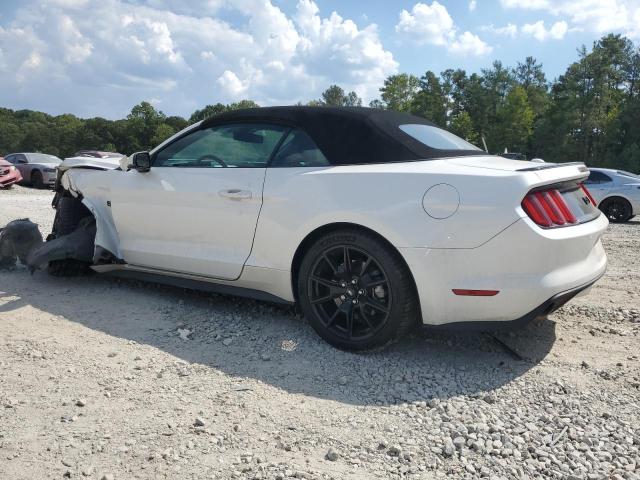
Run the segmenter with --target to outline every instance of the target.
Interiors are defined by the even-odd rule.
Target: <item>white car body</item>
[[[615,198],[621,198],[627,201],[631,207],[631,217],[640,214],[640,176],[627,172],[618,170],[601,168],[589,168],[592,173],[585,183],[588,187],[598,206],[602,206],[605,201]]]
[[[580,182],[589,176],[583,164],[554,165],[511,160],[493,156],[473,155],[394,163],[281,168],[178,168],[154,167],[143,173],[130,168],[130,159],[124,158],[119,170],[93,164],[86,168],[76,162],[65,161],[61,167],[61,186],[82,200],[98,221],[95,244],[121,260],[117,263],[94,266],[97,271],[133,272],[166,277],[178,282],[201,282],[259,293],[258,297],[296,302],[295,277],[299,251],[314,232],[342,225],[352,225],[374,232],[392,245],[405,261],[415,281],[423,323],[433,325],[473,322],[507,322],[547,313],[561,303],[564,294],[570,296],[594,283],[606,271],[607,259],[600,239],[609,222],[602,214],[587,222],[560,228],[540,228],[521,207],[522,199],[533,189],[562,182]],[[457,289],[500,291],[492,296],[467,296],[451,293]],[[150,152],[152,157],[185,133],[201,127],[196,123]]]

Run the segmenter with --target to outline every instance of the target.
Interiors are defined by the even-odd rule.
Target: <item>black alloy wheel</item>
[[[309,300],[313,311],[327,329],[349,342],[365,340],[369,339],[387,322],[390,312],[390,307],[393,300],[388,278],[381,266],[371,255],[355,247],[343,245],[329,248],[317,259],[312,269],[312,274],[308,279]]]
[[[312,246],[303,260],[298,281],[300,302],[304,312],[314,329],[326,340],[333,345],[348,350],[364,350],[383,345],[400,336],[416,323],[418,309],[414,286],[410,274],[398,254],[368,232],[339,232],[323,237]]]
[[[625,198],[615,197],[606,200],[601,207],[602,210],[610,221],[616,223],[627,222],[632,216],[632,208],[630,204]]]

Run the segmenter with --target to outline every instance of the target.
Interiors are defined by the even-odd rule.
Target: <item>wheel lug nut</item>
[[[354,279],[350,282],[354,285],[357,284],[357,279]]]
[[[358,300],[357,299],[353,299],[352,302],[354,304],[358,304]]]
[[[345,295],[341,295],[340,298],[340,300],[344,301],[346,300],[346,296]]]
[[[358,292],[359,295],[363,295],[365,294],[365,290],[364,289],[360,289]]]

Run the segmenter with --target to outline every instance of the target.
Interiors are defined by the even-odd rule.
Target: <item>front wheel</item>
[[[614,197],[605,200],[600,206],[600,208],[610,221],[616,223],[620,223],[629,221],[633,217],[632,206],[626,199],[618,197]]]
[[[43,177],[41,172],[36,170],[36,171],[32,172],[31,177],[31,183],[34,188],[41,189],[44,187]]]
[[[73,233],[79,225],[83,218],[91,216],[91,212],[83,205],[79,199],[69,196],[63,195],[57,198],[56,205],[56,214],[54,218],[53,230],[47,241]],[[92,272],[89,267],[89,263],[73,259],[58,260],[50,261],[47,270],[51,276],[70,277],[91,274]]]
[[[407,333],[417,322],[419,310],[415,287],[411,275],[399,254],[391,247],[370,233],[354,229],[346,229],[325,235],[318,239],[305,254],[300,267],[298,278],[299,301],[304,314],[315,331],[332,346],[348,350],[365,350],[382,346]]]

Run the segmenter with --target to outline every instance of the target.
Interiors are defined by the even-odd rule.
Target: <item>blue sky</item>
[[[439,72],[447,68],[462,68],[472,73],[490,65],[497,58],[510,67],[530,55],[542,62],[549,79],[557,78],[577,56],[577,47],[588,46],[607,32],[622,33],[638,42],[640,35],[640,0],[425,0],[421,1],[253,0],[2,0],[0,7],[0,106],[16,109],[29,108],[47,112],[123,118],[134,104],[147,99],[166,113],[186,116],[206,104],[251,98],[264,105],[287,104],[314,99],[330,84],[337,83],[347,90],[354,90],[367,102],[376,97],[385,77],[403,71],[421,76],[427,69]]]

